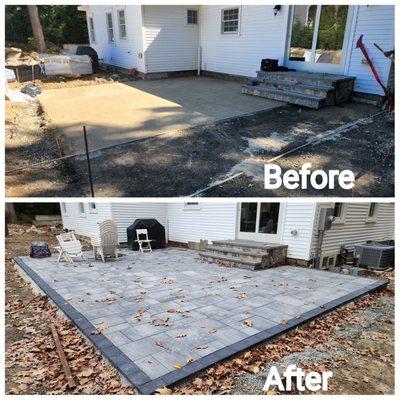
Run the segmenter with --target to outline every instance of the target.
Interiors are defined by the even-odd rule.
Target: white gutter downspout
[[[199,19],[198,20],[198,45],[197,64],[197,76],[200,76],[201,74],[201,60],[202,56],[201,39],[201,26],[202,20],[201,9],[201,5],[198,10]]]

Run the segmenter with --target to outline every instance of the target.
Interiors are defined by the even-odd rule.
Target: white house
[[[287,254],[289,260],[301,264],[311,264],[318,254],[318,247],[322,266],[335,265],[342,244],[360,244],[368,240],[394,240],[394,203],[370,203],[366,202],[348,203],[323,203],[307,202],[301,203],[287,202],[276,203],[256,202],[205,202],[167,202],[61,203],[62,220],[64,228],[85,236],[97,231],[98,223],[106,219],[114,219],[118,226],[120,243],[127,242],[126,228],[139,218],[156,218],[165,228],[168,241],[184,243],[191,241],[198,242],[202,239],[208,240],[241,239],[267,243],[288,245]],[[322,208],[329,208],[334,210],[335,219],[329,229],[325,230],[321,240],[318,227]]]
[[[334,73],[356,77],[354,91],[382,96],[383,92],[376,82],[360,50],[356,48],[356,42],[362,33],[364,43],[383,83],[387,84],[393,72],[390,61],[374,46],[374,42],[385,50],[394,50],[394,5],[284,5],[280,6],[266,5],[246,5],[228,6],[206,5],[197,6],[185,5],[126,5],[122,6],[86,5],[78,8],[86,13],[91,47],[96,49],[102,62],[127,69],[135,68],[141,74],[156,74],[183,71],[197,71],[246,77],[255,77],[262,58],[278,59],[281,65],[304,71]]]

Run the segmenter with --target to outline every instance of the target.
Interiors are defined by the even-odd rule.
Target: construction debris
[[[37,53],[33,51],[29,52],[24,52],[21,48],[11,47],[5,47],[5,62],[6,66],[10,66],[31,65],[35,65],[39,63],[38,57]]]

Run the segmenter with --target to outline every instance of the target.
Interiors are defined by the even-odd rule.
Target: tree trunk
[[[40,20],[38,11],[38,7],[35,5],[27,5],[28,10],[31,24],[34,37],[37,39],[38,43],[38,51],[40,52],[44,52],[47,50],[44,36]]]
[[[17,218],[13,203],[5,203],[5,236],[8,236],[9,234],[8,224],[11,223],[17,223]]]

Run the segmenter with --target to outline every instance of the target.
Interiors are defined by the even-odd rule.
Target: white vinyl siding
[[[363,61],[364,57],[361,52],[356,46],[356,42],[363,33],[363,42],[374,65],[383,83],[386,85],[388,81],[391,61],[387,58],[374,46],[374,42],[378,44],[383,50],[390,50],[394,49],[394,5],[361,5],[356,7],[355,26],[354,33],[351,40],[351,50],[348,68],[345,75],[356,76],[354,91],[383,95],[383,90],[376,82],[372,73],[368,65]]]
[[[117,33],[114,43],[110,43],[108,39],[106,13],[110,12],[116,17],[118,10],[121,10],[121,6],[87,5],[87,15],[93,18],[94,25],[96,30],[96,42],[91,42],[92,47],[97,51],[101,63],[120,67],[128,69],[135,68],[140,72],[144,72],[143,45],[142,19],[141,6],[137,5],[128,5],[124,7],[125,17],[125,21],[130,24],[126,28],[127,34],[126,38],[121,39]]]
[[[144,44],[147,73],[192,70],[197,70],[198,42],[198,25],[194,24],[187,24],[187,7],[183,6],[155,6],[150,5],[143,6],[144,14],[143,18],[144,40]]]
[[[239,7],[239,32],[235,34],[221,34],[221,20],[222,10],[229,7],[208,5],[201,7],[200,21],[201,27],[202,69],[210,71],[243,76],[255,76],[260,67],[261,59],[266,58],[278,59],[281,66],[284,59],[289,6],[287,5],[282,6],[282,10],[275,17],[272,5],[243,5]]]
[[[137,202],[139,203],[111,203],[113,220],[117,223],[119,238],[120,243],[127,242],[127,232],[126,230],[136,219],[153,218],[157,219],[164,227],[167,231],[166,221],[167,217],[167,208],[166,203]]]
[[[187,209],[182,202],[178,203],[169,203],[167,207],[168,211],[168,230],[169,240],[179,242],[186,243],[190,241],[198,242],[202,239],[207,239],[209,242],[213,240],[235,239],[236,235],[236,223],[237,203],[200,203],[200,207],[196,209]]]
[[[76,233],[84,236],[88,236],[92,233],[98,233],[98,224],[107,219],[111,219],[111,207],[110,203],[96,203],[96,213],[90,212],[89,203],[86,202],[82,203],[84,214],[81,213],[81,207],[80,203],[74,202],[75,203],[67,202],[65,203],[65,209],[61,208],[63,227],[66,229],[75,231]]]
[[[368,222],[368,216],[370,205],[369,201],[361,203],[345,203],[345,218],[343,223],[337,224],[333,223],[331,229],[325,231],[322,248],[322,257],[339,254],[340,246],[344,244],[351,244],[351,245],[364,243],[368,240],[385,240],[394,239],[394,203],[376,203],[376,217],[374,222]],[[317,218],[314,225],[314,232],[312,244],[312,252],[316,252],[317,242]],[[318,213],[322,205],[318,204]],[[333,207],[333,203],[328,205]]]
[[[310,257],[310,249],[313,232],[314,223],[316,211],[316,203],[286,203],[282,233],[282,244],[288,245],[288,252],[287,256],[290,258],[309,261]]]

